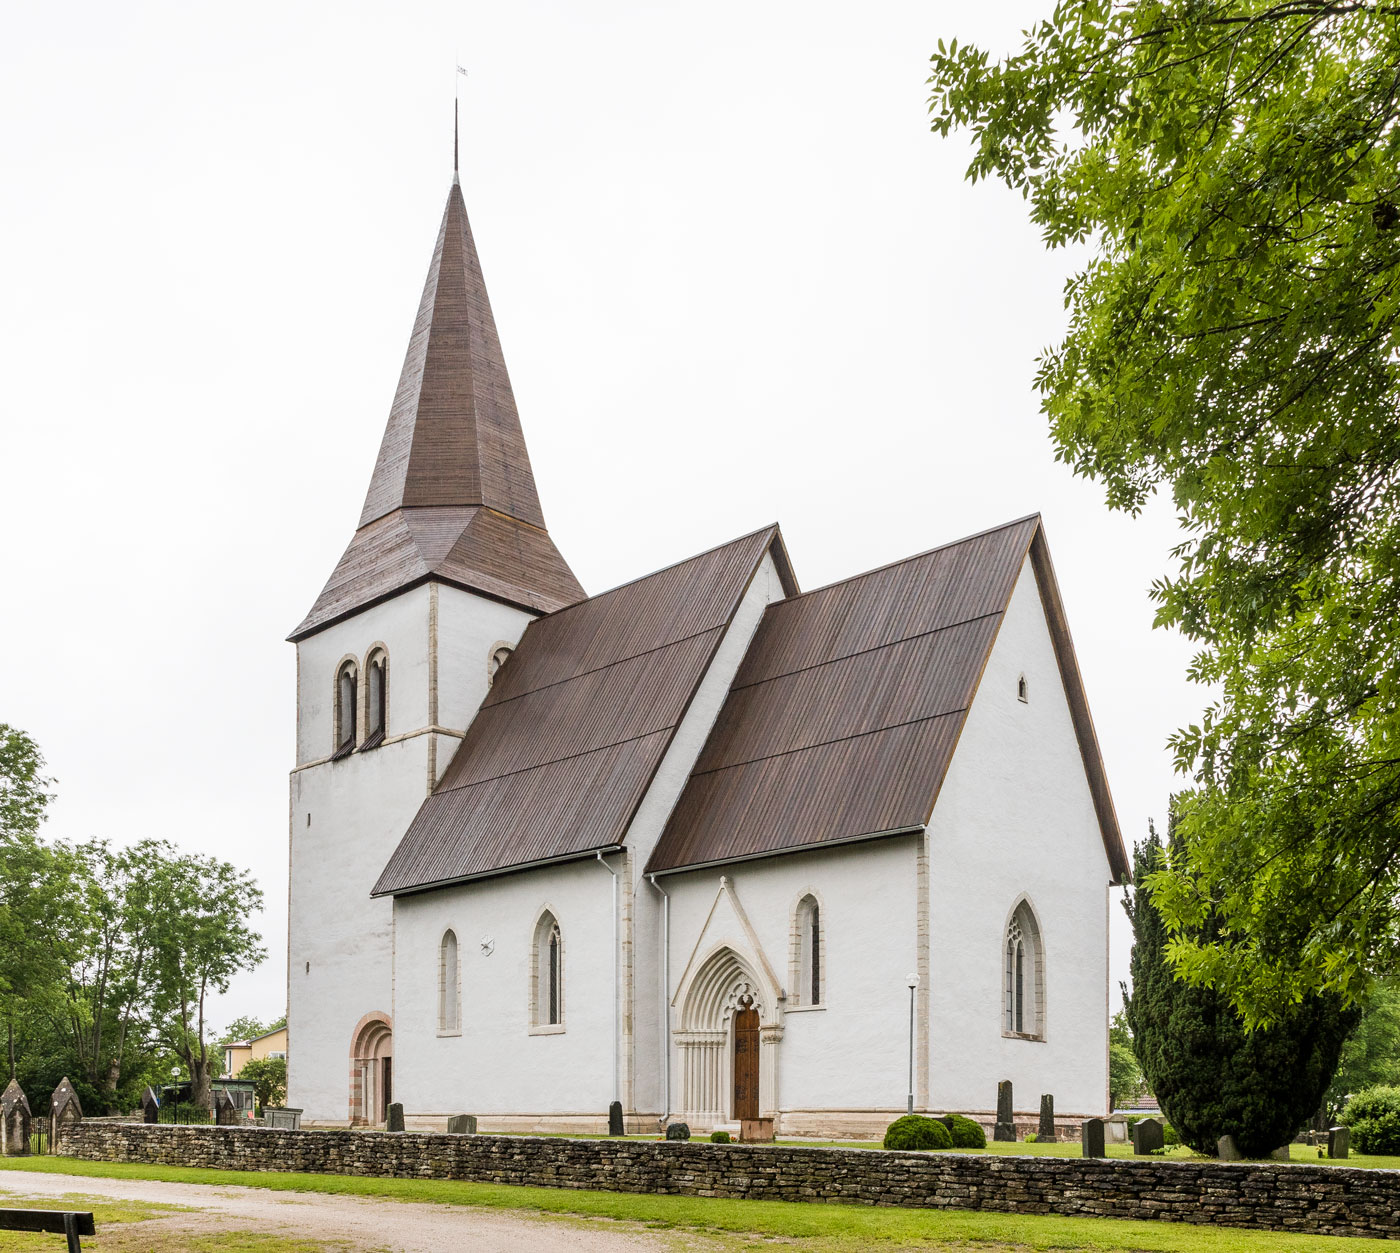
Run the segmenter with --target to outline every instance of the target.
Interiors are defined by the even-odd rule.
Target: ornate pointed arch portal
[[[725,944],[710,954],[684,984],[676,997],[679,1028],[674,1034],[677,1054],[681,1117],[699,1129],[745,1117],[774,1117],[777,1110],[777,1047],[782,1037],[778,989],[760,973],[759,963],[749,961]],[[755,1044],[757,1048],[757,1088],[755,1100],[752,1059]],[[755,1013],[757,1017],[757,1041],[751,1026]]]

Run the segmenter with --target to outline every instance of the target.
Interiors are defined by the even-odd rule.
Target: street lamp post
[[[174,1124],[178,1126],[178,1101],[180,1078],[182,1073],[181,1068],[178,1064],[172,1067],[173,1095],[174,1106],[173,1115]]]
[[[914,1060],[915,1038],[915,994],[920,980],[917,973],[911,973],[905,977],[910,994],[909,1009],[909,1055],[908,1082],[907,1113],[912,1115],[914,1111]]]

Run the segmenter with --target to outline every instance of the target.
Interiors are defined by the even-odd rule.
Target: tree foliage
[[[1109,1099],[1110,1109],[1117,1109],[1140,1094],[1144,1085],[1143,1076],[1133,1049],[1132,1034],[1124,1011],[1120,1010],[1113,1018],[1110,1024],[1109,1041]]]
[[[1171,493],[1184,530],[1176,569],[1153,586],[1159,621],[1200,643],[1190,675],[1223,693],[1198,722],[1173,738],[1179,766],[1199,784],[1180,812],[1184,856],[1158,872],[1157,899],[1177,933],[1170,956],[1182,975],[1227,989],[1252,1024],[1275,1020],[1307,993],[1326,988],[1357,998],[1374,969],[1393,966],[1400,923],[1400,241],[1400,19],[1393,5],[1372,0],[1066,0],[1026,34],[1023,51],[997,63],[976,47],[942,46],[932,60],[932,129],[969,128],[975,146],[969,178],[998,178],[1023,193],[1048,245],[1088,242],[1093,257],[1067,284],[1068,334],[1041,359],[1038,381],[1060,459],[1102,483],[1111,506],[1136,512],[1159,489]]]
[[[287,1067],[285,1058],[250,1058],[241,1068],[238,1078],[253,1081],[256,1103],[260,1110],[270,1106],[279,1107],[286,1101]]]
[[[1400,1087],[1400,982],[1392,975],[1376,981],[1362,1006],[1362,1015],[1356,1028],[1344,1044],[1337,1069],[1324,1101],[1324,1110],[1329,1122],[1335,1122],[1350,1096],[1375,1087]]]
[[[1198,1152],[1215,1155],[1219,1138],[1229,1134],[1247,1157],[1262,1157],[1290,1140],[1316,1111],[1333,1075],[1344,1040],[1360,1015],[1335,992],[1310,994],[1288,1007],[1275,1023],[1250,1030],[1224,992],[1175,978],[1167,958],[1168,930],[1149,893],[1138,889],[1124,902],[1134,930],[1131,970],[1133,991],[1124,1004],[1136,1056],[1166,1118],[1185,1143]],[[1154,830],[1135,852],[1135,876],[1139,883],[1163,863],[1164,849]]]

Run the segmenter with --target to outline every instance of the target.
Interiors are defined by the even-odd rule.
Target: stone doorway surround
[[[393,1054],[391,1017],[382,1011],[372,1011],[361,1018],[353,1030],[350,1049],[349,1092],[350,1125],[354,1126],[377,1125],[384,1122],[387,1115],[386,1081]]]

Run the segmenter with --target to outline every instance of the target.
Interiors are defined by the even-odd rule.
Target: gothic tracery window
[[[1038,924],[1028,903],[1023,900],[1013,913],[1006,930],[1003,951],[1003,1032],[1009,1035],[1042,1038],[1044,1028],[1044,961]]]
[[[563,1024],[563,963],[561,930],[552,913],[546,911],[537,923],[535,935],[532,980],[532,1025],[536,1028],[561,1028]]]

